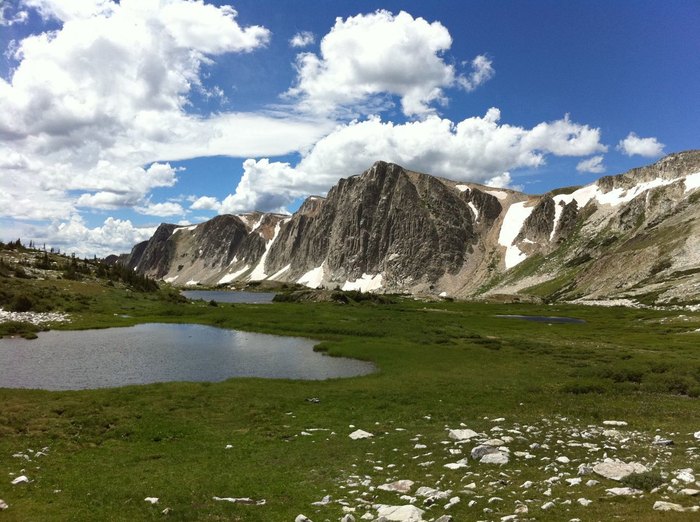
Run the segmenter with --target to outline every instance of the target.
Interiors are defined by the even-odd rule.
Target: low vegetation
[[[539,520],[659,520],[650,499],[610,498],[604,490],[619,484],[604,480],[584,492],[594,503],[581,506],[565,484],[552,484],[552,497],[543,496],[544,488],[521,489],[524,480],[542,484],[554,473],[545,462],[564,452],[576,466],[604,456],[558,442],[610,419],[624,419],[635,434],[627,443],[614,443],[622,458],[640,457],[652,468],[649,473],[627,478],[629,486],[649,492],[672,470],[697,467],[698,456],[692,452],[692,433],[699,430],[700,360],[700,313],[546,305],[421,302],[402,297],[380,298],[341,292],[329,302],[281,302],[264,305],[231,305],[184,301],[174,289],[137,283],[124,274],[82,259],[75,264],[90,267],[76,279],[65,277],[62,264],[73,259],[48,255],[52,269],[36,269],[29,251],[26,258],[4,251],[0,274],[0,306],[7,311],[12,304],[35,311],[68,312],[71,321],[38,327],[29,323],[0,323],[0,335],[15,334],[47,327],[65,329],[125,326],[143,322],[186,322],[317,339],[327,354],[374,361],[379,371],[366,377],[307,382],[248,378],[216,383],[170,383],[70,392],[0,389],[0,496],[10,507],[1,513],[2,520],[137,520],[163,518],[164,509],[172,520],[290,521],[302,512],[314,520],[340,520],[343,507],[336,503],[313,506],[326,495],[360,506],[359,497],[369,502],[402,504],[398,494],[350,484],[370,478],[373,487],[393,479],[408,479],[433,487],[450,484],[462,501],[449,509],[455,520],[496,519],[512,514],[515,500],[530,502],[530,517]],[[446,451],[446,428],[466,427],[489,434],[496,418],[504,428],[521,430],[528,442],[519,443],[537,456],[533,461],[515,460],[488,470],[472,459],[463,470],[444,469],[443,464],[470,454],[451,457]],[[547,324],[495,317],[506,313],[584,318],[586,324]],[[650,443],[656,435],[673,437],[676,445],[658,450]],[[264,505],[232,503],[213,498],[242,497],[266,501]],[[359,427],[376,435],[369,440],[352,440],[347,436]],[[665,520],[691,520],[694,514],[672,513]],[[475,495],[461,492],[470,481],[478,482]],[[31,482],[12,486],[10,480],[24,474]],[[528,449],[547,440],[549,451]],[[548,500],[558,501],[552,510],[539,509]],[[15,266],[22,266],[29,277],[16,276]],[[143,501],[145,497],[159,497],[157,505]]]

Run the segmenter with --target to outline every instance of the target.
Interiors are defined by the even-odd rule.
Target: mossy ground
[[[70,392],[0,389],[0,486],[0,495],[11,507],[0,513],[2,520],[136,520],[164,518],[160,511],[169,506],[172,520],[222,520],[287,521],[302,512],[314,520],[339,520],[341,506],[312,507],[324,495],[353,497],[343,485],[350,474],[373,474],[378,485],[393,474],[432,486],[442,473],[459,482],[459,472],[442,469],[442,453],[434,470],[418,466],[412,438],[419,433],[438,456],[447,426],[457,428],[460,422],[477,431],[490,429],[492,418],[505,417],[509,423],[540,425],[546,418],[585,427],[612,418],[624,419],[640,434],[678,434],[667,463],[671,468],[698,467],[697,461],[689,462],[687,434],[700,430],[700,332],[700,314],[614,308],[485,304],[450,302],[426,303],[402,298],[393,304],[278,303],[265,305],[218,305],[180,302],[167,290],[143,294],[101,281],[2,279],[4,287],[21,284],[23,293],[35,295],[49,287],[48,296],[68,296],[55,302],[54,309],[75,305],[72,322],[56,328],[93,328],[149,322],[188,322],[317,339],[327,353],[374,361],[379,372],[365,377],[314,382],[238,378],[220,383],[172,383]],[[609,483],[587,493],[596,502],[587,508],[576,505],[529,513],[538,520],[659,519],[649,499],[608,499],[603,488],[618,485]],[[451,510],[456,520],[495,519],[513,512],[512,498],[501,492],[509,505],[494,506],[490,516],[468,507],[465,499]],[[490,473],[504,473],[514,495],[521,480],[544,480],[540,472],[516,460]],[[586,324],[547,324],[500,318],[496,314],[560,315],[586,319]],[[214,496],[266,499],[265,506],[248,506],[212,500]],[[372,440],[350,441],[351,425],[377,434]],[[12,454],[49,447],[47,455],[26,461]],[[26,485],[10,486],[11,475],[22,471],[33,481]],[[376,471],[376,461],[397,463],[396,471]],[[376,492],[376,500],[399,503],[394,493]],[[664,520],[693,519],[691,514],[669,514]],[[583,450],[570,449],[572,459],[586,459]],[[155,507],[143,501],[148,495],[161,498]],[[470,463],[469,473],[484,473],[477,463]]]

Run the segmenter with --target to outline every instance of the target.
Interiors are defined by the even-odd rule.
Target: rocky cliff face
[[[304,284],[308,286],[464,297],[515,292],[553,299],[628,297],[656,301],[692,301],[700,298],[700,150],[671,155],[650,166],[607,177],[585,187],[559,190],[540,196],[448,180],[405,170],[400,166],[379,161],[363,174],[340,180],[325,198],[310,196],[293,216],[257,213],[220,216],[196,226],[161,225],[149,241],[135,246],[126,263],[136,270],[179,285],[213,285],[266,279]]]

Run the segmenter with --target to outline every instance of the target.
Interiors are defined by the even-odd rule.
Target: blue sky
[[[537,194],[560,186],[579,185],[655,161],[664,154],[698,147],[700,132],[700,33],[700,3],[693,1],[374,2],[245,0],[236,2],[84,0],[5,0],[0,3],[0,222],[2,239],[30,238],[86,255],[128,250],[131,244],[148,237],[158,222],[197,222],[226,212],[294,210],[306,195],[325,192],[340,178],[359,173],[377,159],[395,161],[410,168],[459,180],[506,186]],[[314,41],[294,48],[289,40],[305,31]]]

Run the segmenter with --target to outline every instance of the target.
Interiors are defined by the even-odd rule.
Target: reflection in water
[[[85,389],[171,381],[221,381],[233,377],[257,377],[313,380],[364,375],[375,370],[371,363],[351,359],[330,357],[313,351],[314,340],[253,333],[189,324],[143,324],[132,327],[95,330],[41,332],[37,340],[11,339],[0,339],[0,387],[57,390]]]
[[[216,290],[212,291],[200,290],[187,290],[180,293],[190,300],[202,300],[209,301],[213,300],[220,303],[262,304],[267,303],[272,303],[275,293],[252,292],[240,291],[226,291]]]

